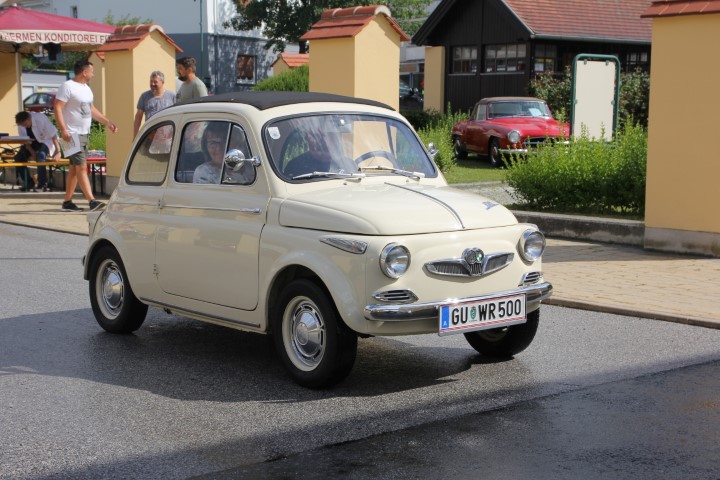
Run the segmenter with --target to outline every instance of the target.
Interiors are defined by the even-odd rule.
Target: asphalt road
[[[330,391],[310,391],[297,386],[285,375],[268,338],[183,319],[152,308],[144,327],[131,336],[105,334],[93,320],[79,262],[87,238],[2,224],[0,264],[0,479],[85,478],[464,478],[475,470],[486,478],[530,478],[533,471],[559,473],[553,478],[720,478],[720,471],[707,458],[717,459],[720,346],[719,330],[544,306],[540,330],[532,347],[512,361],[489,362],[474,354],[461,336],[431,336],[361,339],[356,366],[346,381]],[[597,476],[578,475],[589,466],[601,468]],[[638,471],[655,472],[655,477],[631,475]],[[576,447],[577,455],[565,454]]]

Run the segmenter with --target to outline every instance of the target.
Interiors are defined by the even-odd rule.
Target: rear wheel
[[[502,328],[477,331],[464,334],[466,339],[471,346],[480,354],[492,357],[510,357],[525,350],[532,342],[536,334],[539,323],[539,309],[527,314],[527,321],[523,324],[514,325]]]
[[[284,288],[278,300],[278,308],[273,312],[271,320],[275,347],[288,373],[300,385],[311,388],[323,388],[337,383],[346,377],[352,369],[357,351],[357,335],[342,322],[326,292],[312,281],[302,279],[293,281]]]
[[[468,156],[468,152],[464,148],[461,141],[459,136],[455,136],[453,139],[453,151],[456,158],[461,159],[466,159]]]
[[[501,154],[499,151],[499,141],[495,138],[490,138],[488,146],[488,159],[491,166],[497,168],[503,165]]]
[[[128,280],[127,275],[119,255],[114,248],[106,246],[97,251],[92,258],[90,267],[89,284],[90,301],[95,318],[102,328],[111,333],[130,333],[138,329],[145,320],[148,306],[139,301],[133,292]]]

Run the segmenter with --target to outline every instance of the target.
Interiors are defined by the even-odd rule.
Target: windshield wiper
[[[325,172],[315,171],[292,177],[292,180],[307,179],[319,177],[342,178],[363,178],[367,175],[358,173],[332,172]]]
[[[415,172],[399,169],[393,167],[383,166],[370,166],[360,167],[360,170],[377,170],[388,171],[397,174],[412,178],[418,179],[418,180],[425,177],[425,174],[420,172]]]

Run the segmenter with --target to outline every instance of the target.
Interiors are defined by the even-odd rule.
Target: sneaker
[[[62,205],[62,206],[61,210],[67,212],[79,212],[83,211],[83,209],[74,204],[72,201],[64,201]]]
[[[104,207],[106,206],[106,204],[100,201],[96,200],[93,200],[89,202],[89,207],[90,211],[94,211]]]

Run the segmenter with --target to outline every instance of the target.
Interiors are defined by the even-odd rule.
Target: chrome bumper
[[[553,288],[550,283],[546,282],[516,290],[499,292],[483,296],[460,298],[428,303],[418,304],[392,305],[369,305],[364,308],[364,315],[367,320],[374,321],[400,322],[433,319],[437,319],[439,314],[439,307],[447,305],[468,302],[480,301],[505,295],[520,294],[526,294],[526,309],[528,313],[537,309],[541,301],[551,297]]]
[[[525,155],[529,153],[535,153],[536,149],[539,144],[530,143],[529,146],[531,148],[518,148],[498,149],[498,153],[505,155],[515,154],[520,155]],[[569,145],[569,141],[565,140],[566,141],[558,141],[553,144],[557,145],[565,145],[565,146]]]
[[[528,153],[528,149],[498,149],[499,153],[504,155],[513,154],[518,154],[518,155],[522,154],[526,154]]]

